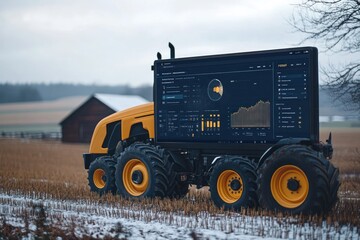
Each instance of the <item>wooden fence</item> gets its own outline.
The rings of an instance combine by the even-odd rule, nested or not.
[[[0,131],[0,137],[3,138],[15,138],[34,139],[46,139],[61,140],[62,136],[61,132],[44,132],[28,131],[10,132],[6,132],[2,131],[1,133]]]

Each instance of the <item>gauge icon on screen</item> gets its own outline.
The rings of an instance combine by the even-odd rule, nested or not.
[[[209,82],[208,87],[208,95],[211,101],[216,101],[220,100],[223,94],[223,86],[220,80],[218,79],[213,79]]]

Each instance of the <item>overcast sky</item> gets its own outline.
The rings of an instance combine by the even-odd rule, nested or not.
[[[135,86],[153,83],[153,76],[150,68],[159,50],[165,59],[169,57],[168,42],[172,42],[176,48],[176,57],[182,57],[292,47],[299,43],[303,36],[294,32],[288,22],[294,10],[295,0],[258,0],[254,1],[246,0],[221,1],[211,0],[141,0],[126,1],[64,0],[27,0],[19,1],[13,0],[9,1],[0,1],[0,83],[53,83],[114,84],[128,84]],[[321,53],[320,60],[325,62],[335,56]],[[304,45],[312,45],[315,43],[308,43]]]

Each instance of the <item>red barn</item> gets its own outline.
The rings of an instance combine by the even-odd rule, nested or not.
[[[92,134],[96,125],[100,120],[109,115],[122,110],[148,102],[143,98],[138,96],[134,96],[106,94],[94,94],[82,104],[78,107],[72,112],[64,119],[60,123],[62,130],[62,142],[74,142],[89,143],[91,140]]]

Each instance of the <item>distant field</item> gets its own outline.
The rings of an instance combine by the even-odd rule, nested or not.
[[[341,121],[337,122],[321,122],[320,124],[320,128],[360,128],[360,121],[346,121],[340,122]]]
[[[44,101],[20,103],[14,103],[0,104],[0,132],[5,131],[11,132],[28,131],[38,131],[49,132],[60,131],[60,127],[59,122],[84,102],[88,98],[85,96],[76,96],[74,97],[67,97],[49,101]],[[342,122],[324,122],[320,123],[321,128],[360,128],[360,121],[346,121]],[[328,113],[328,110],[324,111]]]
[[[82,154],[88,151],[88,145],[80,144],[64,144],[57,141],[48,141],[5,139],[0,139],[0,216],[8,216],[14,226],[24,226],[25,216],[36,223],[36,216],[31,207],[34,202],[45,204],[48,217],[52,223],[56,222],[61,229],[71,227],[71,221],[89,221],[84,219],[92,219],[93,223],[101,225],[95,216],[99,215],[112,223],[113,219],[126,219],[147,222],[151,220],[166,226],[184,226],[185,222],[190,227],[182,230],[188,234],[192,225],[204,232],[212,230],[209,236],[226,232],[225,237],[243,238],[248,234],[256,236],[271,237],[276,236],[276,231],[280,231],[278,237],[285,228],[289,238],[298,236],[297,229],[307,223],[314,230],[324,225],[323,220],[326,220],[327,230],[322,230],[328,239],[332,234],[330,230],[337,232],[344,226],[348,226],[356,237],[358,233],[352,226],[360,227],[360,129],[331,129],[335,148],[334,157],[332,161],[340,170],[342,184],[339,191],[340,200],[333,211],[325,216],[314,217],[298,216],[291,216],[292,225],[286,224],[289,217],[261,210],[250,210],[235,214],[227,212],[216,208],[212,202],[207,188],[197,190],[193,187],[186,198],[178,200],[157,200],[131,201],[108,195],[102,198],[90,192],[87,183],[87,174],[83,167]],[[261,233],[261,226],[255,223],[260,221],[266,229],[279,229],[272,233],[267,230]],[[79,232],[84,231],[81,236],[88,236],[85,230],[88,225],[78,225]],[[322,129],[321,138],[324,142],[329,129]],[[241,226],[240,218],[244,221],[250,221],[252,225]],[[272,221],[277,221],[279,225],[266,227]],[[161,236],[161,230],[155,228],[156,236]],[[233,230],[227,230],[229,221],[235,224],[230,226]],[[124,226],[135,228],[127,225],[129,221],[123,221]],[[101,231],[111,231],[100,227]],[[75,218],[70,221],[69,214]],[[156,212],[161,215],[152,215]],[[209,220],[202,222],[204,218]],[[252,230],[246,230],[250,226]],[[127,230],[134,234],[133,230]],[[16,208],[20,204],[21,208]]]
[[[83,102],[87,98],[84,96],[79,96],[75,97],[69,97],[51,101],[39,102],[16,103],[0,104],[0,131],[46,131],[60,131],[59,123],[69,114]]]

